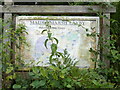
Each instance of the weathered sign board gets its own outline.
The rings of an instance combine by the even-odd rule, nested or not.
[[[77,58],[79,61],[78,66],[81,67],[93,67],[93,63],[91,62],[90,58],[93,57],[91,53],[87,51],[92,47],[96,50],[98,42],[98,37],[91,38],[93,37],[86,37],[86,33],[96,32],[98,34],[100,30],[102,36],[106,39],[109,34],[110,36],[110,29],[105,25],[110,25],[110,21],[108,19],[104,18],[101,19],[100,26],[99,23],[99,18],[97,17],[86,17],[64,16],[64,18],[68,18],[68,20],[77,22],[77,23],[82,25],[85,27],[79,26],[81,27],[77,27],[78,25],[71,24],[65,21],[64,21],[63,17],[57,16],[54,20],[52,19],[56,17],[51,16],[49,21],[51,21],[52,31],[54,36],[56,36],[59,40],[59,50],[63,52],[63,49],[67,47],[68,50],[71,55],[71,57]],[[105,8],[107,7],[102,7],[99,5],[51,5],[35,5],[39,3],[36,2],[57,2],[56,0],[28,0],[2,0],[5,3],[0,3],[0,18],[5,19],[2,21],[6,22],[13,18],[14,18],[14,14],[22,15],[24,14],[29,15],[27,14],[37,15],[35,14],[50,15],[62,15],[66,14],[73,15],[85,15],[87,14],[92,15],[96,15],[96,11],[102,11],[104,17],[105,16],[110,19],[110,13],[114,13],[116,12],[116,8],[111,7]],[[46,49],[42,43],[43,43],[46,36],[46,34],[42,35],[41,32],[45,27],[46,26],[42,23],[38,23],[37,25],[37,22],[45,22],[47,17],[43,16],[44,17],[38,16],[18,16],[16,22],[16,24],[23,23],[26,25],[27,29],[28,35],[26,35],[27,41],[30,45],[30,47],[29,48],[24,46],[21,53],[24,60],[26,64],[30,62],[31,60],[35,61],[34,64],[40,60],[44,62],[43,63],[39,63],[39,66],[44,66],[47,64],[48,60],[49,59],[45,59],[49,56],[50,51]],[[109,66],[109,60],[106,60],[104,57],[100,56],[103,61]],[[9,27],[9,26],[5,27],[4,28],[3,33],[5,36],[5,30],[10,28]],[[60,2],[74,2],[71,0],[63,0]],[[24,5],[25,2],[35,2],[34,4],[30,5],[27,3]],[[0,88],[2,88],[2,79],[0,76]],[[105,50],[103,51],[101,50],[102,53],[107,53],[108,51],[109,50]],[[16,2],[23,2],[22,5],[19,3],[13,3]],[[88,32],[86,32],[85,28],[88,28]],[[13,56],[12,55],[14,61],[15,59],[13,54]],[[11,25],[11,21],[10,23],[9,21],[9,25]],[[35,17],[40,17],[36,19],[35,18]],[[99,31],[99,26],[101,27]],[[14,23],[14,19],[13,21],[12,23]],[[80,0],[77,1],[80,2]],[[90,9],[91,7],[92,11]],[[67,33],[69,32],[70,34]]]
[[[99,17],[81,16],[41,16],[17,16],[16,19],[16,25],[20,24],[24,24],[26,26],[26,30],[28,33],[28,35],[25,35],[27,42],[29,45],[29,47],[23,47],[21,52],[22,54],[22,58],[25,62],[27,64],[33,61],[36,66],[48,66],[50,53],[51,53],[50,46],[51,43],[49,42],[47,43],[48,49],[44,46],[44,43],[47,38],[47,33],[43,32],[45,33],[41,34],[42,31],[47,28],[45,24],[45,22],[49,22],[50,26],[51,24],[51,29],[52,35],[58,39],[59,40],[58,47],[58,51],[63,53],[64,49],[67,49],[68,53],[70,54],[72,58],[77,58],[75,59],[79,61],[77,65],[77,66],[81,68],[93,68],[94,66],[94,64],[91,59],[94,56],[89,52],[90,48],[97,49],[98,42],[98,38],[96,35],[95,37],[91,36],[86,36],[89,34],[95,33],[99,34]]]

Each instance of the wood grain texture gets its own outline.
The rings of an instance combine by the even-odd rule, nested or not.
[[[58,13],[56,14],[65,13],[63,14],[67,13],[71,14],[71,13],[75,14],[84,13],[96,13],[96,11],[100,11],[101,10],[103,12],[108,13],[112,13],[116,12],[116,8],[103,8],[99,6],[91,6],[87,5],[77,6],[63,5],[57,5],[59,6],[55,5],[11,5],[11,6],[10,5],[6,6],[2,6],[4,7],[0,6],[1,9],[0,9],[0,13],[2,9],[2,12],[10,13],[8,12],[15,13],[51,13],[49,14],[54,13]],[[89,9],[93,9],[92,11]]]

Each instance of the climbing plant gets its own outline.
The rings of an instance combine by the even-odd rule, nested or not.
[[[48,48],[47,44],[50,40],[51,44],[50,46],[51,48],[51,53],[49,57],[49,66],[47,67],[39,67],[33,66],[29,72],[28,76],[30,76],[26,79],[27,78],[22,79],[16,78],[16,84],[13,85],[13,88],[19,88],[36,89],[46,88],[57,89],[74,88],[72,89],[81,88],[112,88],[114,84],[111,83],[106,81],[106,80],[102,75],[96,74],[98,73],[93,70],[89,70],[89,69],[82,70],[78,68],[75,66],[77,62],[75,62],[75,60],[71,58],[66,49],[65,48],[64,52],[58,52],[57,43],[58,45],[59,41],[56,37],[53,36],[51,29],[51,27],[48,21],[47,20],[45,24],[47,28],[48,29],[43,30],[42,33],[48,32],[47,33],[48,38],[45,40],[44,44],[46,48]],[[19,75],[16,77],[20,77]],[[25,83],[25,85],[22,84]]]
[[[8,26],[10,25],[7,23],[11,23],[11,20],[8,21],[4,23],[2,22],[2,27],[8,27],[9,27],[8,29],[4,29],[4,33],[3,31],[1,35],[0,33],[0,38],[1,42],[0,47],[1,48],[0,51],[1,55],[0,57],[2,60],[1,64],[2,68],[1,66],[2,70],[2,77],[3,81],[2,83],[3,87],[10,88],[11,86],[11,82],[16,76],[15,71],[19,66],[16,65],[15,62],[16,61],[20,61],[21,63],[22,59],[21,61],[17,58],[16,57],[18,56],[15,56],[17,52],[15,51],[19,48],[20,49],[20,42],[21,44],[25,44],[28,45],[25,42],[25,36],[24,38],[23,34],[27,34],[27,32],[25,30],[25,26],[21,24],[19,24],[17,29],[15,31],[12,26],[13,25]],[[2,29],[1,27],[1,32],[2,30]],[[2,21],[2,19],[0,20]],[[17,43],[18,41],[19,43]]]
[[[19,24],[15,31],[11,24],[8,29],[2,30],[2,28],[0,28],[2,32],[0,36],[0,41],[1,39],[2,44],[0,44],[0,50],[2,62],[2,67],[1,67],[3,75],[2,78],[3,88],[9,88],[14,89],[19,88],[24,89],[22,88],[29,89],[39,89],[43,88],[60,89],[71,88],[75,89],[80,88],[113,88],[120,87],[120,72],[119,68],[120,62],[120,55],[119,38],[120,40],[119,33],[119,26],[120,24],[118,14],[117,18],[113,15],[112,17],[114,18],[110,19],[111,24],[110,29],[111,29],[111,33],[109,37],[110,39],[106,41],[103,38],[96,34],[99,38],[99,47],[103,49],[104,47],[108,49],[110,53],[103,54],[102,56],[106,58],[110,63],[110,67],[106,68],[105,67],[106,64],[99,58],[94,58],[90,59],[95,63],[95,68],[93,69],[80,69],[76,67],[75,66],[77,62],[74,62],[74,59],[70,57],[69,52],[70,51],[64,50],[64,52],[58,52],[58,46],[59,40],[55,37],[53,36],[49,22],[49,21],[46,20],[45,26],[46,24],[47,29],[42,31],[41,33],[47,33],[47,38],[44,43],[44,47],[48,48],[48,42],[51,42],[50,46],[51,48],[51,53],[49,57],[49,67],[38,67],[33,65],[28,71],[27,73],[25,72],[21,72],[22,74],[18,73],[20,72],[15,72],[17,71],[19,67],[21,67],[25,66],[23,60],[21,60],[21,55],[17,52],[21,49],[21,45],[29,45],[26,43],[26,39],[24,35],[27,34],[26,29],[26,28],[23,24]],[[109,3],[69,3],[72,5],[87,4],[91,4],[91,5],[95,4],[109,7],[109,6],[113,5]],[[90,47],[90,52],[94,54],[96,56],[100,54],[102,52],[99,50],[95,50],[91,48]],[[101,12],[97,11],[96,14],[102,18],[106,18]],[[8,23],[12,21],[10,19],[10,21],[3,23],[2,23],[2,27],[8,26]],[[115,5],[119,8],[120,3],[114,4]],[[90,36],[94,37],[94,35],[87,35]],[[19,62],[19,65],[14,63]],[[107,42],[104,44],[102,43]]]

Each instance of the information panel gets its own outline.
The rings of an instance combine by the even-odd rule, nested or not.
[[[25,62],[27,64],[33,61],[34,65],[39,66],[48,66],[50,53],[51,53],[50,47],[51,43],[49,41],[47,44],[48,48],[47,49],[44,45],[44,43],[47,38],[47,33],[44,32],[42,35],[41,32],[47,28],[45,23],[48,21],[51,27],[50,29],[52,33],[52,36],[56,37],[59,41],[58,46],[58,50],[59,52],[63,52],[65,48],[73,59],[75,58],[79,61],[77,65],[80,68],[93,68],[94,66],[94,64],[91,59],[93,57],[92,53],[89,52],[90,48],[97,49],[98,41],[98,37],[93,35],[95,35],[95,33],[99,34],[99,17],[81,16],[17,16],[16,19],[16,26],[19,24],[24,24],[26,27],[26,31],[29,33],[26,35],[25,36],[29,45],[29,47],[23,46],[22,48],[21,55],[22,53],[22,58]]]

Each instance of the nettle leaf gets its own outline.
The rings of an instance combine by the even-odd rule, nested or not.
[[[49,39],[46,39],[44,44],[47,49],[47,43]]]
[[[59,68],[52,65],[53,66],[50,66],[48,67],[54,71],[59,70]],[[52,72],[52,74],[53,74],[53,73]]]
[[[43,68],[41,68],[40,71],[41,71],[41,75],[44,77],[47,77],[48,79],[48,72]]]
[[[64,73],[60,73],[60,77],[63,78],[65,77],[65,74]]]
[[[55,80],[58,80],[58,77],[56,73],[53,73],[52,75]]]
[[[54,44],[54,42],[51,46],[52,54],[54,54],[57,50],[57,44]]]
[[[48,30],[46,29],[42,31],[41,34],[42,34],[46,31]]]
[[[117,54],[117,56],[120,60],[120,54]]]
[[[59,87],[60,86],[60,82],[57,80],[51,80],[50,84],[54,87]]]
[[[67,82],[71,82],[73,80],[69,77],[66,78]]]
[[[44,86],[46,83],[46,81],[44,80],[42,80],[39,82],[40,86]]]
[[[118,52],[117,50],[111,50],[112,55],[116,55]]]
[[[52,64],[53,58],[52,60],[53,55],[52,54],[49,58],[50,63]]]
[[[36,75],[32,72],[29,72],[30,77],[31,76],[32,76]]]
[[[32,69],[33,73],[38,74],[39,73],[39,69],[35,67],[33,68]]]
[[[32,88],[38,88],[39,86],[39,82],[40,81],[37,80],[33,81],[30,85],[34,87]]]
[[[38,80],[33,81],[30,85],[34,88],[36,88],[40,87],[39,84],[40,81]]]
[[[58,39],[54,37],[53,38],[56,42],[58,45]]]
[[[67,88],[71,88],[73,87],[69,84],[68,83]]]
[[[15,84],[13,86],[14,89],[19,88],[21,88],[21,85]]]
[[[52,33],[48,33],[48,38],[50,39],[52,35]]]
[[[99,82],[95,80],[91,81],[96,85],[99,86]]]
[[[37,80],[33,81],[30,85],[34,87],[32,88],[38,88],[45,85],[46,83],[46,81],[44,80],[38,81],[40,80]]]

